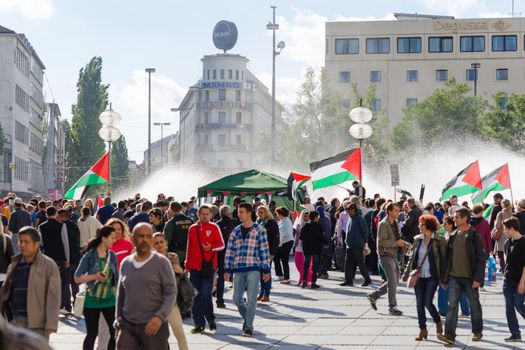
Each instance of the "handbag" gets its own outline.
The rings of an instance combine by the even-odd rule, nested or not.
[[[192,309],[193,304],[196,293],[195,289],[187,277],[184,275],[179,279],[177,298],[177,304],[182,315],[186,314],[186,313]]]
[[[76,297],[74,303],[73,309],[73,313],[76,317],[80,317],[83,315],[85,299],[86,294],[86,290],[82,290],[76,294]]]
[[[423,259],[421,265],[411,271],[407,282],[407,287],[411,288],[415,288],[416,285],[420,277],[421,272],[421,268],[428,256],[428,254],[431,248],[430,243],[427,249],[427,250]]]
[[[214,274],[213,267],[213,262],[214,256],[214,252],[210,261],[206,261],[204,258],[204,255],[201,242],[200,239],[200,229],[198,225],[197,226],[197,236],[202,259],[201,268],[199,271],[199,274],[204,277],[210,277]]]

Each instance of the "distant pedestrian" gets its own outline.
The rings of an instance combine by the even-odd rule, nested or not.
[[[290,279],[289,260],[294,238],[293,233],[293,226],[289,216],[289,210],[285,207],[280,207],[276,209],[276,211],[278,224],[280,237],[278,249],[274,258],[275,268],[275,272],[282,284],[290,284]]]
[[[104,205],[98,209],[96,215],[95,215],[97,220],[99,220],[102,225],[106,224],[106,223],[111,217],[115,209],[112,205],[110,197],[105,197],[104,200]]]
[[[90,240],[96,237],[97,231],[102,225],[99,221],[92,216],[90,207],[84,206],[81,210],[81,216],[77,224],[79,228],[80,232],[80,245],[81,249],[85,249],[87,245]]]
[[[224,297],[223,299],[224,291],[224,284],[225,286],[224,274],[225,250],[223,250],[218,252],[217,274],[216,291],[216,304],[218,308],[225,308]],[[217,223],[220,229],[225,244],[226,246],[231,233],[236,225],[235,221],[233,220],[231,208],[227,205],[221,205],[220,210],[221,219]]]
[[[269,208],[269,207],[262,205],[257,208],[257,223],[264,228],[269,246],[270,264],[270,269],[278,250],[280,237],[278,224]],[[266,281],[263,278],[263,273],[261,272],[260,280],[261,286],[260,292],[256,300],[263,302],[270,302],[270,295],[272,287],[272,282],[271,278]]]
[[[13,245],[14,249],[17,254],[19,253],[18,240],[18,234],[19,230],[23,227],[32,225],[31,217],[30,213],[23,208],[23,202],[22,198],[18,197],[14,199],[14,211],[10,215],[8,228],[11,235],[13,241]]]
[[[309,220],[301,229],[300,238],[304,254],[303,273],[302,271],[303,279],[301,285],[302,288],[306,288],[308,282],[307,278],[310,268],[312,269],[311,285],[311,289],[315,289],[321,287],[316,283],[319,269],[320,258],[325,240],[323,229],[319,221],[320,217],[319,213],[315,211],[308,212]]]

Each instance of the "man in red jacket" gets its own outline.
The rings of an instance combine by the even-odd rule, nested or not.
[[[215,333],[217,329],[213,308],[212,295],[213,279],[217,264],[217,252],[225,249],[225,244],[218,225],[211,222],[212,213],[210,207],[206,205],[202,205],[198,211],[198,221],[189,228],[188,236],[185,269],[190,272],[190,280],[193,286],[198,292],[194,300],[192,312],[195,327],[191,330],[192,334],[203,333],[205,330],[205,320],[207,320],[211,332]]]

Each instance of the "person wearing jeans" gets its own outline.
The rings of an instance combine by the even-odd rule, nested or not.
[[[270,262],[270,272],[271,270],[271,264],[275,257],[277,253],[279,246],[279,229],[277,221],[275,221],[271,212],[267,206],[262,205],[257,208],[257,223],[265,229],[268,242],[269,246]],[[270,295],[272,284],[271,278],[264,282],[263,276],[263,272],[261,270],[260,277],[261,289],[257,299],[262,302],[270,302]]]
[[[301,228],[300,237],[304,254],[303,276],[307,276],[311,266],[312,270],[311,289],[320,288],[316,283],[318,275],[318,267],[325,237],[323,232],[323,228],[319,222],[320,216],[316,211],[309,212],[309,221]],[[302,289],[306,287],[308,282],[306,277],[304,277],[301,285]]]
[[[520,232],[520,223],[518,218],[512,217],[503,221],[504,231],[505,235],[509,238],[505,244],[506,265],[504,271],[503,293],[505,298],[505,303],[507,323],[511,336],[505,339],[506,342],[517,342],[521,341],[521,335],[518,320],[516,316],[516,310],[525,320],[525,304],[524,306],[525,294],[525,239]]]
[[[279,234],[279,247],[274,258],[276,275],[278,276],[282,284],[290,284],[289,263],[290,255],[294,240],[292,223],[289,217],[289,210],[285,207],[280,207],[276,209],[276,215],[278,220]]]
[[[482,310],[479,298],[479,288],[483,283],[485,275],[485,260],[483,254],[483,240],[480,234],[471,228],[470,223],[471,211],[466,208],[460,208],[455,211],[454,219],[458,229],[452,234],[447,243],[446,254],[446,265],[442,282],[444,287],[449,289],[449,307],[446,319],[445,328],[445,335],[438,334],[438,339],[452,346],[455,341],[458,316],[458,304],[462,292],[466,293],[471,309],[471,322],[473,335],[472,341],[481,341],[483,336],[482,332],[483,328]]]
[[[231,272],[234,274],[233,279],[234,287],[233,300],[237,307],[240,314],[244,321],[243,328],[243,336],[250,337],[253,335],[255,313],[257,302],[257,294],[259,286],[260,273],[262,270],[264,282],[268,281],[271,277],[270,270],[269,246],[265,229],[252,221],[253,206],[248,203],[241,203],[238,208],[238,217],[242,224],[236,227],[233,231],[228,242],[225,258],[225,269],[224,280],[229,280]],[[243,297],[246,290],[247,297],[245,301]]]

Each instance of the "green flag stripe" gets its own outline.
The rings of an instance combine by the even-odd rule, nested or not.
[[[350,173],[346,171],[345,171],[338,173],[312,181],[313,188],[314,190],[326,187],[332,186],[343,183],[344,182],[353,180],[357,180],[357,177]]]
[[[476,192],[479,190],[477,187],[467,184],[464,185],[447,189],[445,193],[441,196],[440,201],[442,201],[448,199],[451,195],[455,195],[459,197],[464,196],[468,194]]]
[[[107,182],[105,179],[94,173],[88,173],[90,174],[86,174],[79,179],[66,194],[64,198],[69,198],[74,195],[75,191],[80,187],[82,187],[99,184],[106,184]]]
[[[507,189],[507,188],[496,181],[496,182],[494,182],[489,186],[481,191],[478,191],[473,197],[473,203],[477,204],[482,202],[486,199],[490,192],[497,191],[501,191]]]

